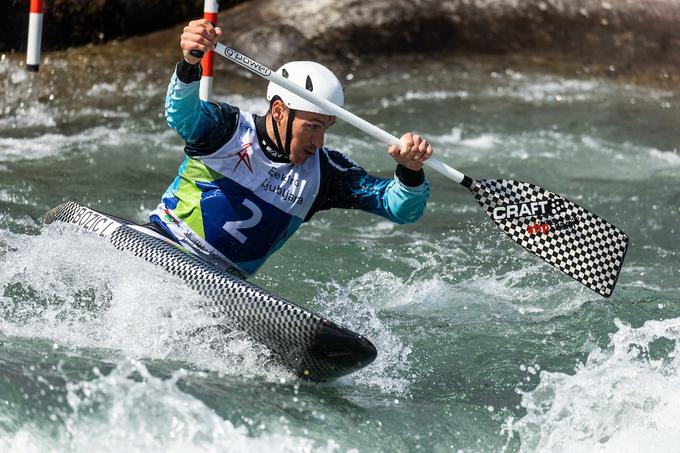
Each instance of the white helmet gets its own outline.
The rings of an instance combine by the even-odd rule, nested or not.
[[[285,64],[278,69],[277,73],[297,84],[303,86],[320,97],[341,107],[344,103],[344,93],[339,80],[328,68],[318,63],[310,61],[294,61]],[[278,95],[289,108],[297,110],[332,115],[323,109],[270,81],[267,91],[267,100],[270,101]]]

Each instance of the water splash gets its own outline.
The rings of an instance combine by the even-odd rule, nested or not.
[[[175,371],[168,380],[152,375],[143,363],[133,359],[125,359],[106,375],[94,367],[95,379],[65,383],[65,408],[51,413],[52,429],[28,422],[16,430],[0,428],[0,450],[7,452],[59,452],[63,451],[136,452],[236,452],[261,451],[288,452],[307,451],[334,452],[340,446],[332,440],[322,442],[292,433],[288,425],[260,425],[260,429],[250,429],[244,425],[237,425],[223,418],[199,399],[180,389],[179,382],[191,377],[183,370]],[[0,418],[5,409],[0,407]]]
[[[680,317],[661,321],[648,321],[636,329],[615,319],[618,331],[611,335],[609,348],[597,349],[590,353],[586,363],[576,369],[573,375],[546,371],[540,372],[540,384],[532,391],[522,393],[522,405],[528,413],[512,425],[512,429],[519,434],[522,444],[522,451],[600,451],[622,452],[655,451],[673,451],[680,442],[680,432],[677,428],[677,421],[680,416]]]
[[[201,310],[201,297],[161,269],[115,249],[100,238],[67,225],[56,224],[45,227],[39,236],[9,235],[1,249],[7,250],[0,257],[0,328],[6,335],[43,338],[71,346],[112,349],[137,357],[187,361],[195,365],[230,375],[258,376],[270,381],[291,377],[290,373],[273,362],[268,351],[241,334],[223,332],[209,315]]]
[[[341,382],[357,384],[377,388],[383,393],[390,393],[404,396],[408,395],[408,387],[411,380],[410,376],[411,362],[409,358],[411,347],[394,332],[396,326],[382,318],[374,307],[375,301],[373,296],[375,288],[365,284],[365,280],[361,278],[344,286],[328,282],[315,299],[315,303],[323,304],[327,307],[326,314],[332,319],[342,325],[352,326],[353,330],[360,332],[374,344],[379,352],[376,360],[370,366],[342,379]],[[332,305],[326,302],[333,301]]]

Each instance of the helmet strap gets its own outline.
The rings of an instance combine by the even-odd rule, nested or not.
[[[269,115],[271,116],[272,127],[274,134],[278,150],[283,153],[284,152],[284,148],[281,142],[281,140],[277,125],[273,115]]]
[[[286,157],[290,158],[290,147],[292,139],[292,127],[294,119],[296,114],[296,110],[288,108],[288,116],[286,128],[286,138],[285,145],[282,143],[278,127],[274,118],[271,114],[272,127],[274,134],[277,146],[280,152],[282,152]]]
[[[286,131],[286,141],[285,145],[284,152],[286,156],[290,157],[290,147],[292,139],[292,127],[294,119],[296,114],[296,110],[289,108],[289,112],[288,117]]]

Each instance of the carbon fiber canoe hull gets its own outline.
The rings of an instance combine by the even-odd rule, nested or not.
[[[60,221],[73,224],[106,238],[117,248],[159,266],[179,278],[205,298],[203,306],[209,313],[229,328],[242,331],[255,340],[267,346],[282,363],[302,378],[318,381],[329,381],[358,370],[370,364],[378,354],[375,347],[365,338],[320,316],[268,292],[261,288],[207,263],[167,240],[145,233],[144,229],[129,221],[105,214],[71,202],[67,202],[52,209],[42,218],[45,224]]]

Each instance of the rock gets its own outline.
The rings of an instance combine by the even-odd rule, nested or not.
[[[476,53],[561,53],[572,59],[579,59],[585,63],[602,62],[622,67],[647,64],[680,66],[680,3],[673,0],[454,0],[444,2],[437,0],[373,0],[369,2],[354,0],[255,0],[221,13],[219,20],[220,24],[235,24],[225,28],[229,40],[246,54],[260,55],[263,50],[265,64],[277,63],[294,58],[339,59],[369,58],[373,55],[412,52],[450,51]]]
[[[337,64],[354,63],[381,55],[412,53],[448,52],[538,56],[545,54],[588,64],[601,64],[631,70],[652,66],[673,68],[680,66],[680,2],[672,0],[372,0],[367,2],[356,0],[222,0],[219,21],[225,32],[225,41],[269,66],[275,66],[290,59],[312,59]],[[94,43],[117,37],[148,33],[153,30],[201,16],[202,0],[180,0],[168,7],[168,2],[159,0],[140,2],[133,0],[54,0],[49,3],[45,20],[44,49],[57,48],[82,43]],[[6,0],[0,20],[0,49],[25,48],[27,23],[26,2],[22,0]],[[167,30],[175,38],[179,25]]]
[[[76,45],[104,42],[113,39],[149,33],[192,18],[201,17],[203,9],[203,0],[181,0],[170,2],[162,0],[147,0],[143,1],[131,0],[53,0],[44,2],[44,19],[42,49],[47,50],[60,49]],[[0,17],[0,50],[25,50],[28,26],[28,0],[4,0]],[[221,7],[225,8],[238,4],[240,0],[221,0]]]

